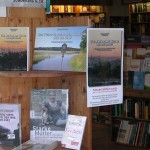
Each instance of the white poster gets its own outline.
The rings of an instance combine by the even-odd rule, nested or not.
[[[46,0],[0,0],[0,6],[13,7],[34,7],[45,8],[46,6]]]
[[[86,73],[87,77],[87,107],[92,107],[109,105],[118,104],[122,103],[123,99],[123,58],[124,36],[124,29],[122,28],[88,28],[87,31],[87,69]]]
[[[6,11],[6,7],[0,7],[0,17],[6,17],[7,16]]]

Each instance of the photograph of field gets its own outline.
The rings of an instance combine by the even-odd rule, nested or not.
[[[45,70],[66,71],[85,72],[86,68],[86,32],[87,26],[81,26],[77,27],[56,27],[36,28],[35,46],[34,49],[33,66],[33,70]]]

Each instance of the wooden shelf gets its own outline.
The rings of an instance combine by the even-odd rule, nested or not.
[[[129,24],[150,24],[150,22],[132,22]]]
[[[133,97],[137,97],[146,98],[150,97],[150,91],[148,90],[138,90],[128,89],[124,89],[124,96]]]
[[[59,14],[63,15],[68,14],[78,14],[76,13],[81,14],[105,14],[105,12],[66,12],[68,13],[60,12],[56,13],[58,12],[52,12],[49,14]]]
[[[116,116],[112,116],[113,119],[116,119],[121,120],[119,119],[124,120],[122,119],[127,120],[131,120],[131,123],[133,121],[137,122],[135,121],[140,122],[138,121],[150,122],[150,120],[146,119],[142,119],[138,118],[140,119],[136,118],[130,117]]]
[[[2,71],[4,72],[0,72],[0,77],[42,77],[40,78],[49,77],[59,77],[67,75],[79,75],[77,74],[81,75],[85,75],[85,72],[65,72],[49,71]]]

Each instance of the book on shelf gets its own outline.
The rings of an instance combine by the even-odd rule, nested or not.
[[[61,141],[62,147],[69,148],[73,149],[80,150],[82,142],[82,140],[83,136],[86,123],[87,117],[85,116],[71,115],[69,114],[67,119],[66,128],[65,126],[65,131],[64,133]]]
[[[117,137],[116,142],[121,143],[125,143],[125,138],[127,135],[127,128],[129,121],[127,120],[121,120],[121,122],[118,133]]]
[[[133,99],[131,98],[127,98],[125,99],[123,104],[125,105],[124,108],[124,113],[126,117],[133,117],[134,112],[132,111],[135,110],[134,107],[133,103]]]
[[[21,105],[19,104],[11,104],[1,103],[0,106],[0,150],[3,146],[14,147],[15,147],[21,144],[21,140],[22,136],[21,131]]]
[[[142,141],[142,146],[146,147],[150,147],[150,122],[147,126],[147,129],[146,126],[144,131],[147,132],[143,135],[145,136],[141,138],[144,139]],[[143,141],[144,141],[144,142],[143,143]]]
[[[145,56],[146,48],[137,48],[136,51],[136,59],[145,59]]]
[[[68,111],[68,89],[33,89],[31,90],[30,103],[30,140],[34,141],[41,140],[49,141],[50,140],[61,141],[65,128],[66,123],[67,119]]]
[[[30,61],[29,54],[29,27],[0,27],[0,34],[1,38],[0,45],[0,71],[28,71],[29,69],[29,59]]]
[[[86,68],[86,30],[89,26],[82,26],[74,27],[76,26],[68,27],[40,27],[36,28],[35,43],[34,49],[33,64],[33,70],[42,70],[61,71],[66,71],[81,72],[85,72]]]
[[[11,150],[54,150],[58,145],[58,141],[53,141],[45,142],[41,141],[43,142],[39,141],[33,141],[29,140],[16,147]]]
[[[117,141],[118,132],[120,127],[121,121],[120,119],[115,119],[111,121],[113,122],[112,125],[112,141]]]
[[[136,71],[134,71],[133,82],[133,89],[140,90],[144,90],[144,72]]]
[[[85,13],[89,12],[90,10],[90,6],[88,5],[83,5],[82,8],[82,12]]]
[[[138,124],[136,123],[132,123],[132,127],[129,139],[128,144],[130,145],[134,145],[134,142],[136,137],[136,133],[138,128]]]
[[[146,71],[145,73],[144,71],[144,90],[149,90],[150,88],[150,71]]]
[[[140,71],[141,67],[141,59],[130,59],[130,70],[128,71]]]
[[[140,146],[140,144],[142,136],[144,126],[144,122],[140,122],[138,130],[138,134],[136,138],[135,145],[136,146]]]
[[[130,135],[132,130],[133,125],[129,123],[128,123],[125,136],[124,141],[125,144],[128,144],[129,142]]]
[[[127,89],[132,89],[133,87],[133,73],[135,72],[131,71],[124,71],[123,74],[124,79],[123,77],[124,81],[124,87]]]

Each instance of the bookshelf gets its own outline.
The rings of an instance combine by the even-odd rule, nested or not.
[[[122,104],[114,105],[112,107],[112,141],[117,145],[122,145],[128,149],[149,149],[150,147],[150,117],[150,92],[145,85],[147,84],[150,78],[145,78],[146,73],[150,71],[147,66],[147,62],[149,59],[149,54],[148,56],[149,51],[150,23],[150,7],[150,3],[142,2],[142,0],[137,2],[136,1],[128,3],[129,7],[129,35],[127,35],[124,50],[124,88],[123,95],[124,95]],[[144,77],[143,81],[137,76],[137,73]],[[130,1],[128,1],[121,1],[126,3]],[[139,83],[135,82],[139,80]]]
[[[141,37],[139,42],[130,42],[126,43],[125,48],[126,49],[124,55],[124,89],[123,94],[124,92],[123,102],[124,103],[112,106],[112,141],[118,144],[121,144],[125,146],[129,146],[133,149],[138,148],[143,149],[147,148],[148,150],[150,147],[149,139],[150,135],[150,94],[149,90],[146,89],[145,83],[147,83],[149,79],[145,82],[145,75],[148,70],[146,63],[147,59],[149,59],[147,52],[149,52],[148,43],[141,43]],[[136,78],[134,77],[136,77],[136,73],[140,73],[144,75],[144,79],[143,81]],[[137,79],[139,82],[137,86],[135,86],[135,79]],[[132,60],[137,60],[141,63],[136,63]],[[139,51],[141,52],[139,55]],[[143,62],[143,66],[142,64],[141,62]]]
[[[150,106],[149,91],[148,91],[125,89],[124,92],[124,100],[123,104],[114,105],[112,109],[112,115],[113,113],[112,122],[112,141],[118,144],[122,144],[126,146],[130,146],[134,148],[137,147],[141,149],[147,148],[148,150],[150,146],[149,140],[150,141],[149,136],[150,138],[150,130],[149,132],[150,126],[150,114],[149,109],[150,111]]]
[[[146,2],[148,3],[135,3],[129,4],[129,26],[130,34],[145,35],[150,35],[150,2]]]
[[[89,17],[91,20],[93,24],[92,26],[95,27],[106,27],[108,25],[107,20],[107,16],[106,7],[108,6],[91,5],[51,5],[50,8],[50,14],[47,14],[47,17],[50,18],[62,18],[66,17],[83,16],[89,16]]]

